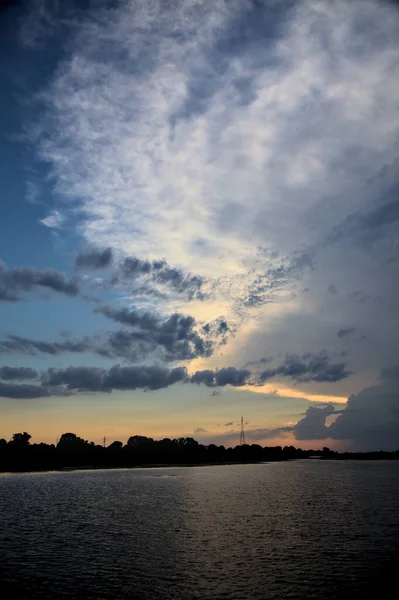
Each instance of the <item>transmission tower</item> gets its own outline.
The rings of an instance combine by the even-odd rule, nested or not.
[[[240,439],[240,444],[241,446],[246,444],[245,438],[245,434],[243,417],[241,417],[241,422]]]
[[[103,442],[103,446],[105,449],[106,445],[106,438],[104,435]]]

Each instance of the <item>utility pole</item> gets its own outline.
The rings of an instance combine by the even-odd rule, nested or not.
[[[240,444],[241,446],[246,444],[245,438],[245,434],[243,417],[241,415],[241,422],[240,439]]]

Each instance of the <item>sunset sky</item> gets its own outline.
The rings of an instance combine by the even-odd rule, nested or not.
[[[0,152],[0,437],[10,438],[15,431],[29,431],[34,441],[54,442],[66,430],[95,441],[125,439],[134,434],[162,437],[192,436],[204,443],[239,444],[240,415],[244,416],[248,443],[346,449],[399,449],[399,8],[395,2],[371,0],[211,0],[93,0],[64,2],[41,0],[0,4]]]

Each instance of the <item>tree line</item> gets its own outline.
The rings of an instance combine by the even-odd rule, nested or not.
[[[136,435],[130,436],[125,445],[120,441],[115,441],[107,446],[102,446],[86,440],[73,433],[68,432],[61,435],[57,444],[36,443],[32,444],[29,432],[14,433],[10,441],[0,438],[0,472],[18,472],[40,470],[55,470],[73,468],[101,468],[170,465],[184,465],[249,463],[260,462],[279,461],[317,457],[327,459],[339,459],[356,458],[364,459],[399,458],[399,452],[347,453],[338,453],[326,447],[319,450],[305,450],[291,446],[262,446],[258,444],[247,444],[227,448],[213,444],[203,445],[191,437],[182,437],[174,439],[166,438],[157,441],[147,436]]]

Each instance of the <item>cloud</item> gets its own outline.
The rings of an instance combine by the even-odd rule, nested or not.
[[[185,380],[187,376],[187,370],[183,367],[177,367],[170,370],[156,366],[134,367],[120,367],[117,365],[110,369],[104,381],[104,387],[112,389],[134,389],[139,388],[155,390],[172,385]]]
[[[66,352],[78,353],[95,350],[95,347],[92,340],[88,337],[84,338],[81,340],[68,340],[60,342],[52,342],[39,340],[35,340],[15,335],[10,335],[4,340],[0,340],[0,354],[14,353],[29,354],[33,354],[40,352],[45,354],[56,355]]]
[[[399,367],[397,366],[382,371],[379,384],[365,388],[358,393],[350,396],[345,409],[328,428],[329,437],[342,440],[350,440],[353,448],[378,450],[383,449],[397,450],[399,446]]]
[[[260,381],[263,382],[277,375],[285,377],[290,377],[296,381],[303,382],[332,382],[342,380],[351,373],[345,367],[345,362],[331,363],[330,358],[327,352],[323,350],[318,353],[306,353],[302,355],[291,354],[287,355],[283,364],[273,369],[268,369],[262,372],[259,377]]]
[[[84,367],[86,366],[74,367],[71,366],[65,369],[57,369],[51,368],[42,376],[42,384],[47,387],[50,386],[52,387],[65,386],[70,390],[91,391],[99,391],[103,390],[103,382],[105,374],[105,370],[97,367]]]
[[[24,384],[19,384],[5,383],[0,380],[0,397],[15,399],[33,399],[37,398],[46,397],[50,395],[49,390],[45,387],[40,386],[36,385]]]
[[[360,8],[357,3],[297,2],[293,10],[288,3],[254,6],[240,2],[225,3],[217,0],[209,11],[205,2],[188,3],[180,1],[152,9],[142,3],[125,2],[117,8],[106,9],[76,27],[69,58],[62,64],[47,91],[48,115],[46,125],[51,134],[42,140],[41,155],[53,163],[58,190],[68,197],[82,198],[88,217],[83,230],[89,240],[117,241],[126,252],[134,246],[142,256],[173,254],[173,262],[193,263],[199,258],[189,253],[201,243],[212,249],[214,257],[245,258],[245,242],[267,237],[274,246],[279,238],[286,251],[308,239],[307,215],[317,220],[316,232],[327,225],[319,210],[333,196],[337,203],[336,219],[358,202],[359,180],[369,167],[377,174],[391,152],[391,142],[398,131],[397,110],[397,13],[393,7],[368,0]],[[283,226],[281,219],[281,202],[287,207]],[[242,36],[236,31],[236,22],[242,23]],[[218,266],[206,264],[203,269],[217,270]],[[375,111],[383,100],[384,110]],[[359,30],[360,11],[363,27]]]
[[[79,392],[111,392],[115,390],[133,390],[137,389],[150,390],[155,390],[168,387],[177,383],[198,383],[197,378],[188,375],[186,367],[180,366],[170,369],[162,366],[152,365],[128,366],[114,365],[108,369],[88,366],[71,366],[63,369],[51,368],[39,375],[41,385],[6,384],[0,381],[1,393],[4,397],[17,398],[29,397],[33,398],[52,395],[66,395]],[[222,386],[229,385],[243,385],[247,376],[232,367],[213,372],[213,380],[208,385]],[[26,375],[30,368],[19,372]],[[217,375],[222,372],[222,376]]]
[[[344,440],[349,443],[352,450],[397,450],[399,446],[399,365],[382,370],[379,384],[364,388],[358,393],[350,396],[344,410],[334,410],[332,403],[324,407],[310,407],[303,418],[293,428],[296,440],[325,439]],[[326,426],[326,418],[333,414],[338,415],[336,419],[330,426]]]
[[[203,356],[209,356],[213,353],[214,342],[205,335],[200,335],[196,330],[197,324],[192,316],[175,313],[164,320],[154,314],[143,311],[123,309],[116,309],[109,306],[103,306],[96,311],[117,322],[129,326],[132,330],[121,332],[110,338],[114,348],[119,343],[126,346],[137,341],[148,345],[154,350],[158,347],[164,348],[166,360],[185,360]]]
[[[207,430],[203,428],[199,427],[194,430],[194,434],[204,433],[208,433],[208,430]]]
[[[59,229],[64,224],[65,218],[58,210],[55,210],[50,213],[50,215],[40,220],[40,223],[49,228],[54,229]]]
[[[110,392],[114,390],[133,390],[138,389],[157,390],[183,381],[188,377],[185,367],[178,367],[170,370],[156,366],[123,367],[116,365],[107,370],[95,367],[69,367],[65,369],[49,369],[42,379],[43,385],[53,387],[64,386],[69,390],[96,392]]]
[[[244,369],[237,369],[233,367],[229,367],[223,368],[214,371],[209,369],[198,371],[191,375],[190,379],[191,383],[201,384],[202,383],[210,387],[230,385],[238,387],[246,384],[251,372]]]
[[[77,257],[75,263],[77,269],[102,269],[107,267],[111,265],[113,260],[113,256],[112,249],[109,247],[101,250],[95,248],[88,250],[80,252]]]
[[[72,297],[77,296],[79,292],[78,282],[74,279],[67,279],[65,275],[52,269],[42,270],[26,268],[18,268],[10,270],[0,261],[0,300],[14,302],[21,300],[20,293],[29,292],[39,287],[48,289]]]
[[[329,429],[325,424],[326,418],[334,413],[335,408],[333,404],[329,404],[324,407],[309,407],[306,412],[305,417],[298,422],[293,428],[296,440],[317,440],[329,438]]]
[[[231,426],[235,423],[233,422],[229,422],[224,424],[225,428],[227,426]]]
[[[399,260],[398,248],[396,244],[396,233],[399,220],[399,202],[397,198],[398,188],[397,183],[390,192],[394,199],[381,203],[376,207],[366,210],[362,208],[351,214],[336,227],[328,238],[329,243],[335,243],[350,240],[354,240],[368,252],[372,251],[375,258],[390,262]]]
[[[24,367],[13,367],[5,366],[0,368],[0,379],[7,380],[37,379],[38,375],[38,372],[32,368]]]
[[[333,349],[341,343],[335,333],[348,322],[367,332],[367,344],[348,358],[363,386],[394,354],[397,342],[396,319],[399,291],[396,281],[397,225],[396,189],[399,125],[399,13],[394,3],[365,0],[361,3],[344,1],[252,2],[197,2],[148,3],[130,0],[87,12],[84,19],[75,19],[62,60],[40,96],[46,107],[35,142],[40,157],[49,163],[56,197],[83,217],[78,226],[85,244],[112,248],[116,257],[131,257],[130,272],[117,271],[115,286],[124,286],[132,304],[143,303],[164,306],[166,314],[185,312],[181,305],[194,292],[191,314],[199,321],[223,314],[239,333],[226,348],[229,364],[243,364],[255,356],[297,356],[276,366],[276,373],[299,382],[336,382],[342,393],[348,371]],[[328,345],[329,360],[317,368],[305,352]],[[115,354],[130,346],[126,331],[113,338]],[[205,282],[186,289],[182,283],[190,272]],[[195,302],[210,291],[211,302]],[[373,300],[377,288],[381,304]],[[295,295],[300,288],[312,291]]]
[[[226,368],[221,368],[215,372],[215,384],[218,386],[223,386],[227,385],[240,386],[244,385],[247,381],[251,374],[250,370],[242,369],[237,369],[233,367],[228,367]]]
[[[263,305],[274,300],[277,293],[286,290],[292,290],[306,269],[313,270],[315,266],[314,258],[308,250],[304,252],[294,252],[293,257],[284,257],[276,256],[280,262],[277,266],[269,263],[264,273],[258,275],[249,285],[243,296],[239,300],[244,306],[251,307]]]
[[[342,328],[337,331],[337,336],[340,338],[342,338],[350,336],[356,329],[353,327],[349,328]]]
[[[224,343],[226,334],[229,333],[229,327],[223,319],[218,319],[205,325],[198,324],[192,316],[175,313],[167,317],[147,311],[106,306],[102,306],[95,311],[127,328],[118,331],[102,332],[78,339],[69,339],[57,341],[36,340],[22,336],[10,335],[0,341],[0,354],[15,353],[32,354],[41,353],[55,355],[69,352],[74,353],[82,353],[89,352],[107,357],[122,357],[130,361],[139,362],[149,356],[167,361],[185,360],[211,356],[217,346]]]
[[[174,292],[178,294],[186,294],[189,300],[195,299],[204,300],[207,296],[201,290],[205,282],[204,278],[199,276],[184,272],[182,269],[170,267],[164,259],[151,261],[147,260],[143,260],[133,257],[127,257],[118,264],[119,274],[119,281],[121,278],[125,285],[143,278],[149,282],[170,288]]]

